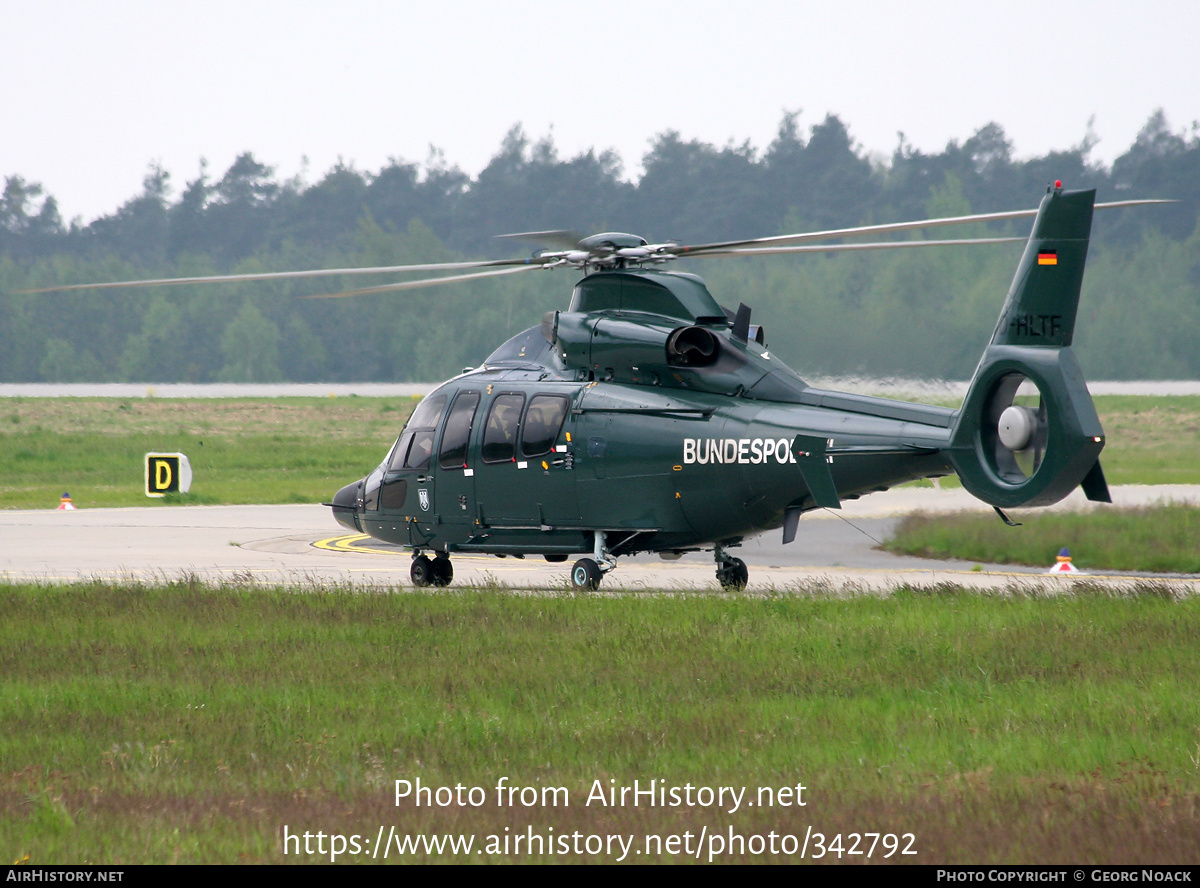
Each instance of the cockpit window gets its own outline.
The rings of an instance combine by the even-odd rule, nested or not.
[[[406,430],[397,443],[389,460],[388,471],[397,471],[401,469],[428,469],[432,452],[435,431],[431,429]]]
[[[503,394],[496,397],[490,409],[484,435],[482,450],[483,461],[487,463],[510,461],[515,458],[517,439],[521,410],[524,405],[524,396],[520,394]]]
[[[480,394],[476,392],[461,392],[456,398],[446,421],[439,456],[439,465],[444,469],[465,467],[467,461],[467,449],[476,410],[480,400]]]
[[[405,459],[410,448],[412,439],[413,433],[409,431],[404,431],[394,446],[388,458],[388,471],[396,471],[404,467]]]
[[[541,456],[551,451],[557,439],[567,412],[569,400],[566,396],[554,395],[538,395],[532,399],[526,412],[525,421],[521,437],[521,452],[528,457]]]
[[[428,469],[436,427],[444,411],[447,399],[446,394],[436,394],[426,398],[419,404],[407,423],[403,432],[393,448],[388,459],[388,471],[397,471],[404,468],[415,469]]]

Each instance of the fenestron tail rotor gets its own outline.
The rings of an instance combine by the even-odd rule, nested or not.
[[[1041,466],[1047,445],[1049,424],[1046,400],[1033,382],[1019,373],[1004,379],[996,392],[990,412],[998,415],[996,422],[997,445],[996,458],[998,467],[1018,480],[1030,479]],[[1012,394],[1005,407],[1004,401],[1007,393],[1011,388]]]

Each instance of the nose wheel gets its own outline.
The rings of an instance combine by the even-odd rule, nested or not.
[[[422,554],[415,554],[410,570],[410,577],[414,586],[421,587],[444,587],[449,585],[453,578],[453,569],[449,558],[445,555],[441,554],[432,559]]]

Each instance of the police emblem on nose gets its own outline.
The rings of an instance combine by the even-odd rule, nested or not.
[[[423,511],[429,511],[429,494],[427,489],[419,489],[418,494],[420,506]]]

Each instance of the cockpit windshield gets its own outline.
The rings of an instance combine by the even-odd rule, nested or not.
[[[414,411],[406,425],[407,429],[417,429],[436,428],[444,410],[446,402],[446,395],[441,393],[434,393],[422,400]]]

